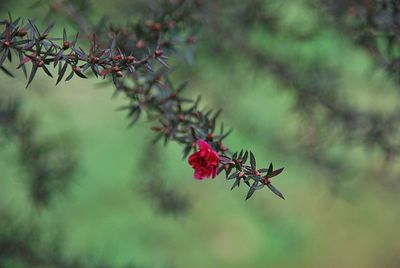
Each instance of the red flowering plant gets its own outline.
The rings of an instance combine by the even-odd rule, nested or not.
[[[198,143],[199,151],[193,153],[188,159],[189,164],[192,166],[195,171],[194,174],[194,178],[200,180],[211,177],[214,178],[217,174],[218,167],[219,163],[219,158],[218,153],[211,148],[208,143],[203,140],[199,140]]]
[[[175,141],[183,145],[183,154],[185,159],[198,145],[199,149],[188,158],[189,164],[195,169],[194,178],[199,179],[214,177],[224,170],[227,180],[234,180],[232,189],[239,186],[241,181],[249,187],[246,199],[250,198],[254,192],[267,186],[272,192],[283,199],[283,195],[271,184],[270,178],[282,173],[283,168],[274,170],[271,162],[268,168],[257,169],[253,152],[243,151],[232,153],[222,141],[232,132],[224,130],[224,124],[220,123],[219,134],[216,130],[219,111],[199,109],[200,99],[194,100],[183,97],[181,93],[186,87],[186,83],[175,86],[168,76],[170,72],[167,63],[167,55],[180,49],[182,44],[176,44],[175,40],[187,40],[191,38],[177,38],[191,31],[185,28],[192,24],[192,1],[181,1],[169,3],[165,10],[160,9],[157,14],[153,14],[151,22],[145,20],[129,27],[119,27],[114,25],[105,31],[105,26],[96,31],[96,26],[88,24],[70,4],[61,1],[55,11],[67,10],[66,14],[77,21],[78,26],[86,33],[92,32],[88,52],[79,47],[77,35],[73,40],[69,39],[65,29],[62,38],[49,37],[53,24],[49,25],[44,31],[40,31],[34,21],[30,20],[25,25],[20,18],[13,20],[11,16],[7,19],[0,22],[4,26],[4,30],[0,35],[0,69],[8,75],[12,75],[4,65],[7,59],[12,63],[14,53],[19,59],[18,68],[22,69],[28,78],[28,86],[39,70],[43,70],[48,76],[53,77],[48,67],[53,66],[57,73],[57,83],[70,80],[74,75],[85,79],[90,72],[97,77],[109,78],[115,87],[117,93],[123,93],[128,100],[128,104],[120,108],[128,111],[128,115],[133,125],[145,112],[152,121],[158,123],[151,128],[157,132],[155,140],[163,139],[165,144],[169,141]],[[29,63],[32,67],[28,76],[26,67]],[[141,43],[141,47],[129,45]],[[69,76],[64,77],[69,68]],[[61,39],[61,44],[56,43]],[[249,157],[250,163],[246,164]],[[191,41],[186,45],[192,45]]]

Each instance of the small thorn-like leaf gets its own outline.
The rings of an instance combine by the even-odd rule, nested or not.
[[[256,168],[256,161],[253,153],[250,151],[250,161],[251,167],[254,171]]]
[[[28,22],[34,34],[34,36],[39,37],[40,35],[40,33],[38,29],[34,23],[33,21],[32,23],[32,21],[28,19]]]
[[[9,49],[7,48],[3,50],[3,53],[0,59],[0,65],[4,65],[3,64],[6,59],[8,55]]]
[[[53,78],[52,74],[50,72],[44,64],[42,67],[45,73],[52,78]]]
[[[37,63],[33,63],[32,65],[32,69],[30,74],[26,88],[30,85],[32,81],[36,74],[38,68],[38,64]]]
[[[44,36],[47,36],[53,27],[54,27],[55,23],[56,22],[51,22],[53,23],[50,23],[43,33]]]
[[[71,72],[68,76],[65,81],[67,81],[71,80],[74,74],[74,73],[72,70]]]
[[[228,180],[233,179],[238,175],[240,171],[237,171],[233,173],[227,178]]]
[[[233,128],[229,129],[220,139],[222,140],[226,138],[226,137],[232,133],[233,129]]]
[[[242,159],[242,162],[243,164],[246,163],[246,162],[248,158],[248,151],[246,150]]]
[[[182,83],[177,87],[176,92],[178,94],[180,94],[186,87],[188,83],[188,81],[186,81]]]
[[[63,30],[63,42],[66,42],[68,39],[65,27]]]
[[[74,41],[70,44],[74,47],[75,46],[79,37],[79,31],[76,35]]]
[[[231,189],[232,190],[237,187],[239,187],[240,183],[240,179],[236,179],[236,180],[232,186]]]
[[[14,78],[14,75],[4,67],[2,66],[0,66],[0,68],[3,72],[9,76]]]
[[[239,154],[238,157],[238,159],[242,159],[243,153],[243,149],[242,149]]]
[[[270,183],[266,185],[268,186],[267,187],[276,195],[283,199],[285,199],[282,193]]]
[[[268,174],[270,174],[273,170],[273,166],[272,162],[271,162],[268,169]]]
[[[163,59],[159,58],[157,58],[157,62],[158,60],[164,67],[169,68],[169,66]]]
[[[237,170],[241,170],[243,168],[241,166],[236,159],[234,160],[233,161]]]
[[[261,181],[262,179],[262,177],[261,176],[253,175],[248,175],[249,180],[250,179],[253,179],[255,181]]]
[[[186,158],[189,154],[192,149],[193,148],[189,145],[188,145],[184,147],[183,154],[183,159],[187,159]],[[219,174],[221,170],[218,170],[218,172]]]
[[[78,71],[76,71],[75,74],[79,77],[84,79],[88,79],[87,78],[82,72]]]
[[[137,109],[135,113],[132,116],[131,123],[130,121],[129,127],[131,127],[137,122],[140,117],[141,113],[141,109]]]
[[[270,178],[274,177],[280,174],[284,169],[285,168],[281,168],[276,170],[275,170],[269,173],[268,176]]]
[[[251,186],[246,196],[246,199],[244,200],[248,200],[254,193],[256,189],[252,187]]]
[[[59,83],[62,79],[63,78],[65,73],[68,66],[68,64],[66,61],[63,66],[58,75],[58,76],[57,80],[56,85],[59,84]]]
[[[23,64],[20,66],[16,68],[22,67],[22,68],[25,78],[27,78],[27,73],[26,66]],[[20,62],[22,62],[24,58],[23,54],[22,52],[18,52],[18,54]]]

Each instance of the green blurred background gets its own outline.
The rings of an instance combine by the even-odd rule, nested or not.
[[[131,263],[141,267],[399,267],[400,236],[397,230],[400,218],[398,192],[395,187],[397,164],[382,173],[383,154],[361,142],[346,142],[334,125],[327,130],[334,134],[334,142],[323,148],[325,154],[342,164],[341,168],[327,168],[301,151],[298,144],[310,138],[303,128],[309,122],[294,107],[296,97],[288,84],[282,83],[273,74],[259,68],[239,51],[235,53],[220,52],[210,31],[203,29],[196,46],[193,65],[178,64],[174,75],[178,81],[190,78],[187,94],[193,97],[201,93],[204,106],[223,108],[222,120],[235,130],[226,141],[230,148],[252,150],[264,166],[272,160],[277,167],[285,166],[284,173],[275,179],[275,185],[285,194],[286,200],[281,200],[265,189],[245,202],[245,186],[230,192],[231,181],[226,181],[222,175],[213,180],[196,181],[192,169],[181,157],[181,147],[176,143],[149,145],[154,136],[146,119],[130,128],[124,114],[115,110],[127,102],[123,97],[112,98],[113,87],[92,79],[77,79],[54,86],[55,81],[41,74],[27,90],[21,73],[14,79],[1,75],[1,93],[22,97],[24,114],[36,115],[38,122],[38,139],[60,135],[67,138],[76,155],[78,167],[66,192],[55,196],[47,207],[38,208],[33,205],[27,192],[26,178],[30,175],[22,168],[13,142],[3,142],[0,152],[0,209],[12,215],[13,226],[37,225],[37,246],[48,245],[55,241],[60,241],[62,256],[107,262],[116,267]],[[365,110],[387,112],[399,101],[395,86],[381,70],[376,70],[370,57],[333,27],[319,25],[318,20],[322,13],[307,1],[275,1],[274,12],[281,14],[278,29],[273,34],[262,27],[247,28],[248,42],[285,60],[302,70],[321,60],[336,73],[338,94],[352,105]],[[166,188],[175,190],[187,204],[184,212],[164,213],[146,187],[146,181],[162,180]],[[2,7],[1,14],[5,15],[8,10],[16,16],[41,18],[44,10],[29,8],[31,1],[16,0]],[[124,17],[114,18],[128,4],[121,1],[96,1],[93,17],[107,13],[116,21]],[[292,32],[300,34],[315,32],[314,37],[296,41],[289,39]],[[157,154],[156,166],[146,165],[147,155]],[[65,21],[57,21],[56,31],[60,32]],[[7,232],[12,227],[3,225],[1,232]],[[17,263],[10,262],[9,267],[19,267]],[[386,178],[394,177],[388,185]]]

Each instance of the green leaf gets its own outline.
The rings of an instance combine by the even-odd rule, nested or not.
[[[185,81],[179,85],[176,90],[177,95],[183,91],[186,87],[188,83],[188,81]]]
[[[233,160],[237,158],[237,154],[239,153],[235,152],[232,157]]]
[[[163,133],[159,133],[152,141],[154,143],[155,143],[161,139],[163,135]]]
[[[255,180],[256,181],[261,181],[262,179],[262,177],[261,176],[253,175],[248,175],[248,178],[251,179]]]
[[[251,187],[250,187],[248,192],[246,196],[246,199],[244,200],[247,200],[254,194],[255,190],[255,188]]]
[[[237,170],[241,170],[242,169],[240,165],[236,159],[233,160],[233,161]]]
[[[245,151],[244,155],[242,159],[242,162],[243,164],[246,163],[248,156],[248,152],[246,149],[246,153]]]
[[[53,78],[52,74],[50,72],[44,64],[42,67],[46,74],[52,78]]]
[[[183,150],[183,159],[187,159],[186,158],[189,154],[192,148],[190,144],[189,144],[185,146]]]
[[[269,179],[270,178],[274,177],[280,174],[284,169],[285,168],[282,168],[278,169],[274,171],[273,171],[269,174],[268,175]]]
[[[26,79],[27,77],[27,72],[26,67],[24,64],[20,67],[22,67],[23,72],[25,76]],[[22,52],[18,52],[18,55],[21,62],[23,61],[24,57],[23,53]]]
[[[65,81],[67,81],[71,80],[74,74],[74,73],[72,70],[71,72],[68,76]]]
[[[251,176],[246,175],[243,180],[245,181],[243,182],[249,182],[249,181],[251,178]]]
[[[226,171],[226,177],[227,179],[229,175],[233,168],[233,166],[229,166],[229,167]]]
[[[7,48],[3,50],[3,53],[0,59],[0,65],[4,65],[3,64],[6,59],[8,55],[9,49]]]
[[[238,159],[242,159],[243,153],[243,149],[242,149],[239,154],[238,157]]]
[[[23,45],[28,43],[32,40],[27,39],[25,40],[14,41],[13,44],[15,46]]]
[[[49,24],[43,33],[44,36],[47,36],[53,27],[54,27],[55,23],[53,22]]]
[[[195,130],[193,126],[191,126],[190,129],[192,137],[194,140],[197,140],[197,135]]]
[[[28,18],[28,22],[34,34],[34,36],[35,36],[39,37],[40,35],[40,33],[38,29],[34,23],[30,20]]]
[[[285,199],[282,193],[270,183],[266,185],[268,186],[267,187],[276,195],[283,199]]]
[[[272,162],[271,162],[268,169],[268,174],[270,174],[273,170],[273,166]]]
[[[66,42],[68,39],[65,27],[63,30],[63,42]]]
[[[38,68],[38,64],[34,62],[32,65],[32,69],[30,74],[26,88],[29,86],[33,79],[36,73]]]
[[[233,173],[226,179],[230,180],[235,178],[240,172],[241,171],[237,171]]]
[[[62,79],[65,73],[68,66],[68,64],[65,60],[65,62],[61,70],[60,70],[56,84],[57,85]]]
[[[87,78],[82,72],[78,71],[75,72],[78,77],[85,79],[87,79]]]
[[[250,161],[251,167],[254,171],[256,168],[256,161],[253,153],[250,151]]]
[[[255,182],[252,187],[253,188],[256,190],[260,190],[260,189],[264,188],[265,185],[263,183],[259,184],[258,182]]]
[[[233,128],[229,129],[220,139],[222,140],[226,138],[230,133],[231,135],[231,133],[233,130]]]
[[[0,68],[4,73],[13,78],[14,78],[14,75],[5,68],[6,67],[0,66]]]
[[[130,121],[129,127],[133,126],[138,120],[140,117],[141,113],[141,109],[139,109],[141,108],[137,109],[135,113],[132,116],[131,123]]]
[[[232,186],[231,189],[232,191],[235,187],[239,187],[240,183],[240,179],[236,179],[236,180]]]

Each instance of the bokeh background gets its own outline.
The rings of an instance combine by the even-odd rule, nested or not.
[[[205,23],[195,34],[197,41],[185,57],[171,55],[175,68],[173,76],[177,81],[190,80],[186,95],[193,97],[202,94],[204,106],[223,108],[222,120],[235,130],[225,141],[232,149],[251,149],[265,166],[271,161],[278,167],[285,167],[284,173],[274,179],[275,185],[285,194],[286,200],[281,200],[267,190],[259,192],[251,199],[245,202],[246,186],[230,191],[231,181],[226,181],[222,175],[213,180],[196,181],[193,177],[193,171],[181,155],[182,148],[177,144],[152,144],[153,133],[145,116],[130,129],[124,113],[116,110],[127,101],[121,96],[113,97],[113,86],[96,79],[77,79],[55,86],[55,81],[41,73],[26,90],[26,79],[15,70],[16,79],[0,75],[0,95],[3,110],[14,107],[10,100],[19,99],[17,116],[28,129],[27,136],[2,133],[0,142],[0,263],[3,267],[68,267],[57,260],[88,267],[399,267],[399,169],[397,154],[378,142],[381,137],[366,134],[369,125],[358,121],[366,115],[374,117],[378,123],[390,118],[400,100],[398,83],[362,45],[354,41],[355,34],[337,22],[326,1],[265,1],[213,1],[203,14]],[[147,15],[137,6],[152,5],[143,1],[98,1],[86,1],[89,19],[98,20],[105,13],[114,24]],[[42,19],[47,12],[45,7],[31,8],[35,1],[14,0],[2,3],[0,13],[4,18],[9,10],[14,16]],[[76,26],[61,16],[49,18],[57,21],[55,31],[60,33],[65,25],[74,33]],[[41,190],[40,178],[47,178],[60,189],[55,192]],[[386,134],[387,124],[383,123],[374,128]],[[388,134],[390,140],[398,140],[398,132],[393,131]],[[355,111],[350,117],[341,116],[341,110]],[[36,258],[51,260],[46,266]],[[3,122],[2,128],[9,129],[10,125]]]

